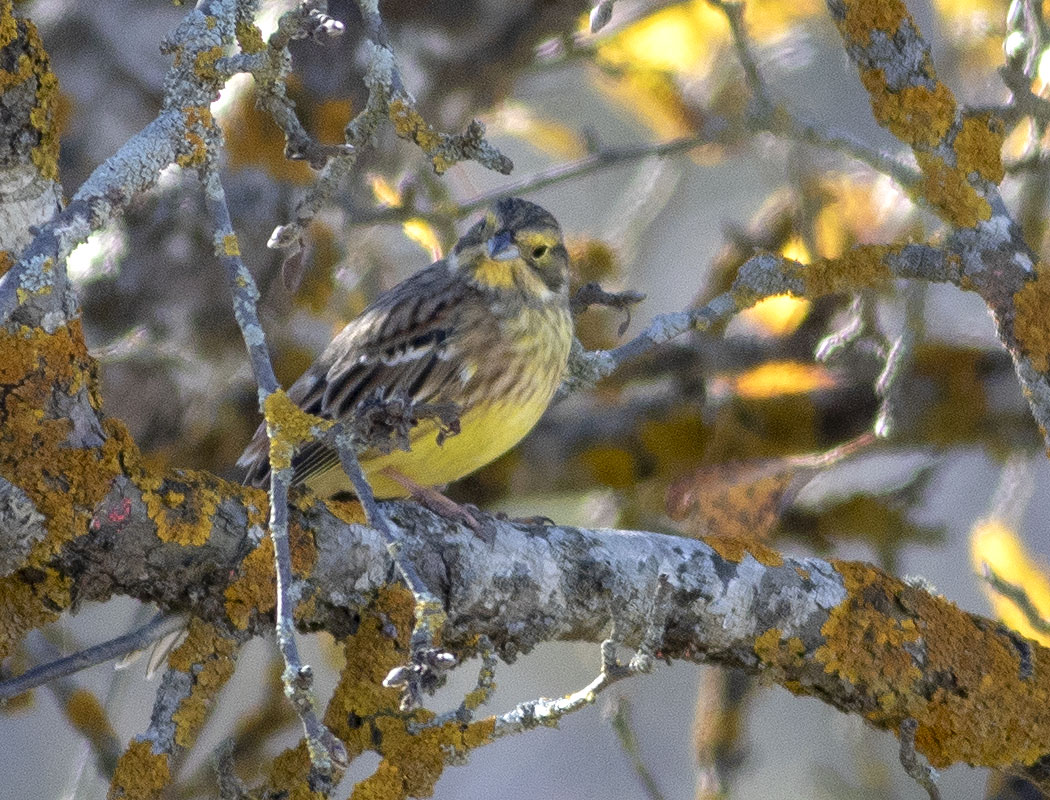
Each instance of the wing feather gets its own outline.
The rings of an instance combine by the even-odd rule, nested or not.
[[[288,391],[289,397],[308,412],[331,420],[343,417],[362,401],[377,394],[387,397],[402,393],[417,401],[426,402],[458,395],[463,379],[457,367],[456,334],[462,323],[463,292],[475,291],[454,276],[444,261],[438,261],[377,298],[360,316],[348,324],[333,340],[319,358]],[[293,460],[293,484],[303,483],[306,479],[339,463],[335,451],[314,442],[304,447]],[[267,436],[262,424],[237,464],[248,468],[245,483],[264,487],[269,479]]]

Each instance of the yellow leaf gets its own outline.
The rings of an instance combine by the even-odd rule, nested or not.
[[[442,249],[438,235],[431,224],[420,218],[413,218],[406,221],[403,225],[403,232],[408,238],[428,251],[433,260],[439,260],[442,256]]]
[[[396,208],[401,206],[402,202],[401,194],[398,189],[391,184],[383,177],[379,175],[374,175],[370,177],[370,184],[377,203],[383,206]]]
[[[599,44],[596,52],[600,61],[619,66],[654,69],[678,73],[703,74],[707,72],[706,62],[711,52],[712,35],[724,34],[726,24],[723,15],[706,3],[690,3],[668,7],[647,16]]]
[[[777,295],[765,299],[739,315],[742,322],[760,334],[775,337],[784,336],[793,332],[806,317],[810,308],[810,302],[804,298],[798,298],[788,295]]]
[[[833,387],[835,382],[831,374],[821,365],[787,361],[776,361],[763,364],[737,376],[733,380],[734,388],[737,395],[746,399],[767,399],[786,395],[801,394]]]
[[[977,522],[971,534],[971,555],[974,568],[979,575],[983,575],[986,566],[1000,579],[1024,591],[1031,602],[1034,609],[1043,619],[1050,620],[1050,581],[1045,570],[1034,562],[1015,531],[1001,519],[992,518]],[[987,585],[986,592],[997,616],[1004,624],[1022,635],[1035,640],[1046,646],[1050,646],[1050,635],[1040,632],[1034,628],[1021,608],[1013,601]]]

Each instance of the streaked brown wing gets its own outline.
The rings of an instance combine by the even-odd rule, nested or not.
[[[455,334],[462,317],[464,294],[474,291],[455,279],[444,261],[438,261],[382,295],[356,319],[349,323],[333,340],[319,358],[289,390],[289,397],[308,412],[332,420],[349,413],[359,402],[380,392],[385,397],[401,393],[421,402],[441,399],[453,383],[461,382]],[[248,467],[245,483],[262,487],[269,481],[268,448],[265,426],[261,425],[237,464]],[[338,464],[338,457],[330,448],[314,443],[303,448],[293,460],[294,484],[302,483],[312,475]]]

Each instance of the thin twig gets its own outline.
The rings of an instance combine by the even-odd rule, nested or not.
[[[1050,634],[1050,620],[1044,618],[1031,599],[1024,587],[1016,585],[1007,581],[994,572],[986,562],[983,566],[983,577],[987,582],[997,593],[1010,600],[1018,607],[1034,630],[1043,634]]]
[[[660,789],[652,772],[642,757],[637,738],[632,727],[630,715],[631,709],[630,704],[626,697],[620,696],[614,702],[614,711],[611,717],[611,724],[623,751],[628,758],[634,771],[640,780],[646,795],[651,800],[664,800],[664,796]]]
[[[708,0],[709,4],[722,11],[727,20],[738,59],[744,72],[745,80],[753,99],[750,122],[755,131],[763,131],[843,153],[894,179],[902,188],[911,189],[918,185],[920,177],[918,171],[892,157],[865,144],[848,133],[828,130],[799,120],[782,106],[774,102],[753,52],[743,19],[744,3],[721,0]]]
[[[364,474],[356,454],[357,444],[351,432],[337,423],[332,440],[335,445],[343,470],[353,485],[355,493],[364,510],[368,524],[380,533],[390,556],[415,599],[415,622],[410,641],[411,667],[397,668],[384,681],[385,686],[403,686],[402,707],[407,710],[419,706],[424,687],[435,677],[435,673],[447,670],[456,663],[451,654],[435,649],[434,644],[445,622],[444,604],[431,593],[411,562],[402,556],[400,543],[375,499],[373,491]]]
[[[157,615],[147,624],[131,632],[68,656],[30,669],[18,676],[0,681],[0,702],[8,700],[24,692],[52,681],[119,657],[135,650],[145,648],[163,636],[183,628],[186,622],[184,615],[162,614]]]
[[[918,723],[914,718],[909,717],[902,721],[899,726],[900,748],[899,755],[901,763],[906,773],[924,788],[931,800],[940,800],[941,795],[936,784],[937,771],[929,765],[922,762],[915,748],[915,739]]]
[[[286,694],[296,709],[304,728],[313,765],[320,774],[330,778],[349,763],[345,747],[319,720],[312,691],[312,670],[300,660],[295,636],[294,605],[290,596],[293,578],[288,529],[288,491],[292,476],[290,461],[282,468],[277,468],[271,447],[269,528],[275,552],[276,587],[276,636],[285,665],[282,677]],[[247,348],[253,372],[259,391],[260,407],[279,387],[266,345],[256,306],[259,295],[254,280],[241,259],[222,184],[214,168],[205,168],[203,176],[207,209],[213,221],[215,250],[224,269],[233,298],[235,316]],[[279,432],[273,421],[267,418],[267,432],[272,437]]]
[[[902,332],[889,348],[884,367],[875,384],[875,391],[881,402],[874,424],[875,435],[881,438],[887,438],[892,435],[896,399],[899,394],[898,388],[902,374],[907,371],[911,363],[916,342],[922,333],[926,285],[911,281],[905,290],[905,318]]]

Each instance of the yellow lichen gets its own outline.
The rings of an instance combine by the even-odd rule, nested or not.
[[[93,376],[94,365],[86,351],[79,323],[72,323],[49,334],[34,329],[0,330],[0,417],[5,421],[0,430],[0,475],[26,493],[45,520],[46,535],[32,546],[24,565],[29,569],[0,580],[0,658],[31,628],[50,620],[69,603],[69,582],[47,565],[67,541],[88,530],[91,512],[109,491],[113,478],[122,473],[121,454],[135,447],[120,424],[109,419],[100,422],[105,439],[99,447],[81,448],[68,446],[74,428],[67,418],[50,419],[42,409],[55,408],[60,401],[86,403],[97,412],[101,404]]]
[[[283,390],[277,390],[269,395],[264,402],[264,413],[269,427],[272,431],[270,438],[270,455],[271,467],[276,470],[286,469],[291,466],[292,455],[297,447],[313,439],[316,433],[330,428],[333,423],[306,413],[298,405],[291,401]]]
[[[227,256],[240,256],[240,250],[238,240],[236,234],[230,234],[223,237],[223,253]]]
[[[814,653],[814,659],[865,699],[864,716],[874,723],[894,728],[907,717],[917,721],[916,747],[936,768],[959,762],[992,767],[1032,763],[1044,754],[1050,731],[1050,652],[1031,642],[1024,642],[995,623],[964,613],[948,601],[886,575],[867,564],[835,562],[849,597],[831,612],[822,630],[825,641]]]
[[[805,664],[805,648],[800,638],[796,636],[782,639],[782,632],[776,627],[767,630],[756,638],[753,649],[755,653],[761,660],[761,666],[766,670],[769,677],[780,682],[786,682],[787,669],[796,669]]]
[[[171,776],[168,755],[153,752],[150,742],[143,740],[136,740],[131,742],[119,761],[113,776],[108,795],[109,800],[155,800],[170,782]]]
[[[205,129],[210,128],[214,124],[210,109],[206,106],[189,106],[182,110],[186,128],[185,137],[188,147],[176,157],[176,163],[185,168],[202,165],[207,159],[207,142],[204,135]]]
[[[845,14],[844,19],[839,23],[844,35],[853,43],[864,45],[870,44],[870,34],[876,30],[884,32],[892,37],[899,29],[902,21],[912,19],[906,7],[900,0],[847,0],[844,2]]]
[[[356,785],[352,798],[385,798],[428,797],[447,763],[490,741],[495,722],[492,718],[464,725],[457,722],[413,732],[409,725],[425,724],[433,719],[431,712],[421,710],[407,714],[398,710],[400,691],[383,687],[382,680],[390,669],[406,662],[413,617],[414,602],[410,594],[402,588],[388,587],[380,590],[374,602],[362,616],[356,632],[344,641],[345,665],[325,716],[325,723],[346,745],[350,759],[367,750],[374,750],[383,758],[374,774]],[[289,792],[291,797],[310,798],[307,780],[309,765],[301,745],[280,756],[270,774],[270,785]]]
[[[260,52],[264,49],[266,45],[261,32],[259,28],[249,20],[241,20],[237,22],[235,28],[235,33],[238,44],[243,52],[250,54]]]
[[[223,49],[217,45],[197,53],[194,62],[194,70],[198,77],[207,82],[219,82],[222,78],[215,66],[217,61],[223,56]]]
[[[932,90],[924,86],[906,86],[894,91],[888,87],[884,72],[880,69],[867,69],[860,72],[861,81],[869,93],[873,113],[877,121],[903,142],[912,146],[922,145],[933,146],[939,143],[948,132],[955,119],[956,105],[954,97],[949,89],[938,81]]]
[[[1035,269],[1035,279],[1027,281],[1013,296],[1014,306],[1016,310],[1014,321],[1014,336],[1035,369],[1044,373],[1050,370],[1050,317],[1047,312],[1050,307],[1050,269],[1040,262]]]
[[[143,492],[142,496],[149,517],[157,526],[156,532],[159,540],[191,546],[201,546],[208,541],[212,529],[214,515],[223,496],[227,496],[237,488],[205,472],[175,470],[170,475],[162,477],[154,473],[141,473],[135,482]]]
[[[968,173],[961,168],[948,166],[938,155],[916,151],[916,157],[924,176],[916,192],[927,201],[955,226],[964,228],[973,227],[980,221],[989,219],[991,215],[991,206],[968,181]]]
[[[887,609],[894,610],[894,595],[902,584],[864,563],[835,562],[842,577],[849,597],[831,612],[821,631],[826,641],[814,652],[814,659],[823,666],[826,673],[833,674],[870,694],[879,697],[885,715],[897,714],[901,718],[911,715],[916,698],[909,694],[909,688],[923,675],[904,645],[915,644],[920,634],[913,624],[903,625],[903,615],[886,614]]]
[[[761,564],[771,567],[780,567],[783,563],[783,558],[781,554],[758,540],[735,536],[720,536],[711,535],[699,537],[702,541],[714,550],[721,558],[732,563],[740,563],[748,554]]]
[[[813,298],[829,294],[855,291],[862,288],[876,288],[886,285],[893,277],[886,263],[886,258],[897,248],[881,245],[866,245],[853,248],[836,259],[819,259],[804,267],[801,272],[804,280],[806,296]]]
[[[169,655],[169,667],[192,674],[193,678],[190,694],[182,699],[172,718],[176,726],[175,741],[179,746],[188,747],[192,745],[206,718],[208,709],[222,687],[233,673],[235,646],[231,640],[221,635],[215,627],[193,617],[188,627],[186,640]]]
[[[966,175],[976,173],[982,179],[998,184],[1004,178],[1004,168],[1002,163],[1001,154],[1005,132],[1001,119],[987,114],[965,117],[953,145],[959,170]]]
[[[273,759],[267,777],[267,784],[273,790],[272,795],[287,798],[287,800],[327,800],[328,794],[311,790],[308,783],[311,767],[310,755],[304,741],[297,746],[286,750]]]
[[[28,19],[14,18],[11,3],[0,4],[0,47],[13,51],[5,54],[9,63],[13,62],[14,70],[0,69],[0,93],[33,81],[35,85],[35,103],[29,111],[28,122],[37,132],[37,141],[28,154],[30,159],[44,178],[56,181],[58,177],[59,139],[55,116],[59,93],[57,80],[50,68],[49,58],[35,25]]]
[[[246,629],[256,615],[268,615],[274,611],[276,604],[276,586],[273,543],[268,533],[240,564],[237,578],[228,585],[224,594],[227,615],[233,625],[241,630]],[[293,573],[300,576],[307,576],[315,563],[317,554],[312,532],[306,530],[297,525],[291,525],[289,532],[289,545],[291,553]]]
[[[69,592],[72,581],[58,575],[52,569],[40,572],[41,580],[24,578],[18,573],[0,578],[0,660],[6,658],[27,632],[53,621],[58,618],[58,610],[68,607],[71,598]]]
[[[416,108],[410,104],[396,98],[389,105],[389,116],[398,137],[414,142],[431,158],[433,168],[436,174],[443,174],[451,164],[443,155],[437,152],[441,144],[441,136],[430,124],[426,122]]]

